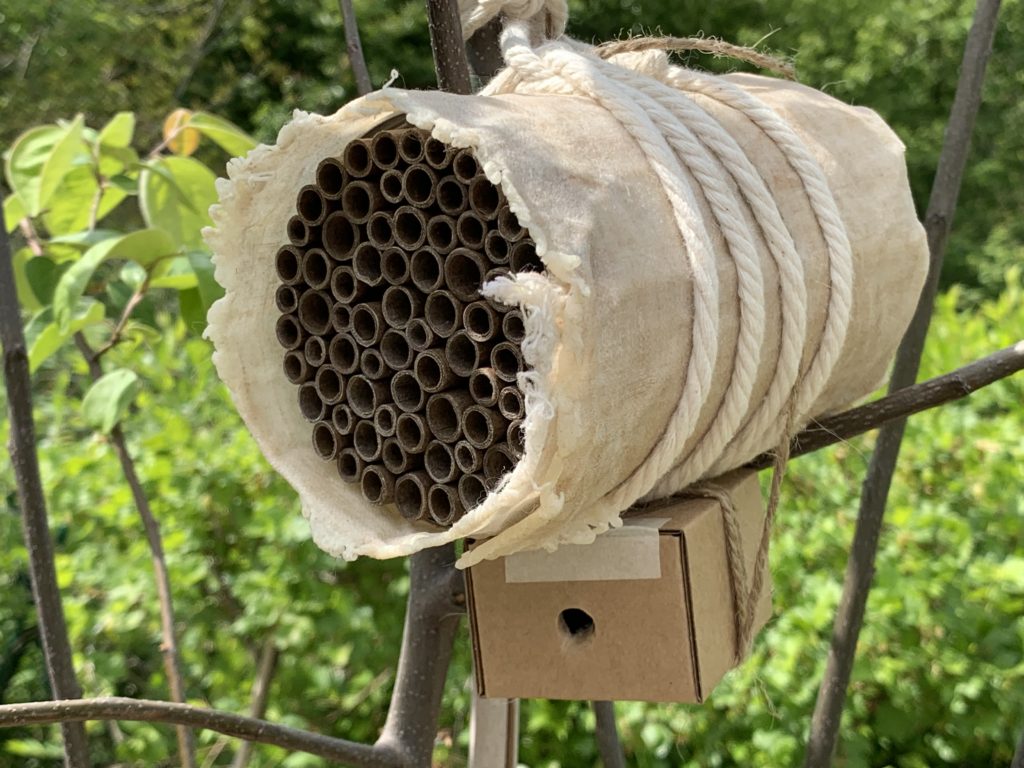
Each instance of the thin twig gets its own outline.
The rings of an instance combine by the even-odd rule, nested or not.
[[[358,94],[363,95],[370,93],[373,89],[361,43],[356,14],[351,0],[338,0],[343,20],[344,33],[347,53],[356,83]]]
[[[426,0],[430,37],[438,85],[441,90],[459,94],[470,94],[472,89],[468,63],[462,33],[458,5],[456,0]]]
[[[82,695],[75,673],[54,562],[54,552],[38,461],[27,349],[20,317],[11,252],[6,227],[0,227],[0,338],[2,342],[4,371],[10,427],[10,455],[16,481],[25,544],[28,552],[33,598],[38,612],[45,663],[54,697],[58,699],[75,699]],[[88,746],[83,726],[63,724],[65,766],[69,768],[89,768]],[[3,194],[0,190],[0,210],[3,205]]]
[[[257,674],[252,688],[250,713],[253,718],[263,719],[269,698],[269,692],[273,677],[277,667],[278,651],[275,638],[271,636],[264,645],[260,655]],[[248,766],[252,751],[252,742],[245,741],[240,746],[231,764],[231,768],[244,768]]]
[[[614,702],[608,701],[593,701],[592,705],[596,719],[595,735],[599,752],[604,768],[626,768],[625,757],[618,733],[615,715]]]
[[[174,91],[174,101],[180,103],[184,97],[201,63],[210,50],[210,42],[218,25],[226,4],[226,0],[216,0],[208,15],[203,31],[195,47],[185,74]]]
[[[309,732],[238,714],[177,703],[116,697],[26,703],[0,706],[0,728],[18,727],[26,725],[97,720],[115,720],[164,723],[209,730],[239,738],[318,756],[359,768],[404,768],[403,764],[393,755],[371,746]]]
[[[874,571],[874,565],[888,496],[906,424],[904,417],[881,428],[863,486],[858,518],[845,576],[843,592],[836,615],[826,667],[811,721],[805,768],[828,768],[837,743],[843,709]],[[916,379],[938,288],[939,278],[969,150],[975,120],[981,100],[985,71],[991,52],[1000,4],[999,0],[979,0],[965,47],[961,71],[925,219],[930,255],[929,274],[914,317],[899,349],[889,392],[911,386]]]

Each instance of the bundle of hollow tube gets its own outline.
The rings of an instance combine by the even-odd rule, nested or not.
[[[621,521],[620,513],[722,475],[781,443],[811,419],[849,405],[878,387],[916,304],[926,269],[926,246],[909,191],[901,142],[877,115],[792,82],[750,75],[713,76],[674,66],[660,50],[609,56],[564,38],[538,45],[512,22],[503,37],[507,66],[480,95],[467,96],[386,88],[352,102],[330,117],[298,113],[276,140],[229,164],[207,238],[215,253],[216,278],[227,291],[209,317],[217,369],[267,459],[297,490],[317,544],[338,556],[394,557],[468,536],[479,541],[460,564],[528,549],[587,542]]]

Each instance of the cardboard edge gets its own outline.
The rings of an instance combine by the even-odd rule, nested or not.
[[[473,664],[473,673],[477,696],[487,698],[483,666],[479,641],[479,629],[477,625],[475,603],[472,568],[466,568],[464,575],[466,594],[466,609],[468,622],[470,630],[470,641]]]
[[[687,620],[687,632],[689,636],[690,653],[696,703],[704,703],[704,693],[700,670],[699,652],[696,635],[693,611],[693,587],[690,577],[689,556],[686,537],[684,531],[677,531],[672,534],[680,539],[680,548],[681,568]]]

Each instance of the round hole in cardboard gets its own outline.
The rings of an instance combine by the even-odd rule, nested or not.
[[[595,632],[595,624],[593,618],[585,611],[579,608],[568,608],[560,612],[558,619],[559,629],[569,639],[575,642],[582,642],[592,637]]]

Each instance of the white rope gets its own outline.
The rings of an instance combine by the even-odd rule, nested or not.
[[[526,22],[532,25],[541,24],[541,34],[548,39],[556,39],[564,33],[569,14],[566,0],[459,0],[459,8],[464,39],[468,40],[474,33],[500,15],[510,21]]]

